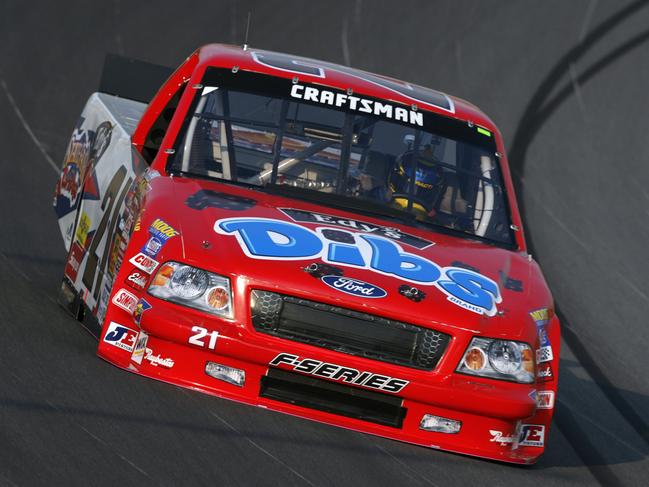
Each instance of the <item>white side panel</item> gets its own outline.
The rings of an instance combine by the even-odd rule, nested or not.
[[[55,207],[66,247],[70,252],[64,274],[101,322],[112,283],[123,256],[134,220],[133,204],[135,189],[133,183],[137,176],[145,171],[147,166],[131,146],[131,135],[146,105],[103,94],[95,93],[87,102],[69,145],[55,199]]]

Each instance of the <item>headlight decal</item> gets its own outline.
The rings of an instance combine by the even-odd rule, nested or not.
[[[534,355],[531,347],[527,343],[506,340],[475,337],[468,346],[456,370],[458,372],[471,375],[511,381],[522,383],[533,383],[535,379],[535,372]]]
[[[210,280],[208,273],[202,270],[188,266],[181,266],[175,270],[169,282],[169,287],[175,296],[184,300],[192,301],[204,295]]]
[[[227,318],[232,318],[233,314],[232,305],[232,292],[229,278],[194,267],[176,262],[167,262],[160,267],[149,287],[148,292],[153,296],[178,304]]]

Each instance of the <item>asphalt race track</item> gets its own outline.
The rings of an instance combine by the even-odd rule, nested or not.
[[[377,486],[533,485],[649,485],[649,261],[647,253],[649,237],[649,2],[607,0],[499,1],[298,1],[294,0],[149,2],[28,2],[0,1],[0,423],[0,486],[45,485]],[[344,430],[195,393],[123,372],[95,357],[96,341],[55,303],[63,268],[64,251],[51,203],[57,172],[69,137],[87,97],[97,88],[105,53],[112,52],[174,67],[195,48],[210,41],[242,44],[248,10],[253,12],[250,41],[253,46],[323,59],[405,79],[466,98],[481,107],[502,130],[510,154],[535,258],[540,261],[558,304],[564,326],[559,400],[546,454],[534,468],[514,467],[426,449]]]

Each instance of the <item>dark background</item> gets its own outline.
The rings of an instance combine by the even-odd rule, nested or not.
[[[0,5],[0,391],[0,485],[433,485],[646,485],[649,481],[649,375],[649,302],[647,244],[649,240],[649,41],[649,3],[595,0],[512,1],[294,1],[24,2],[1,0]],[[242,43],[248,11],[252,11],[250,45],[341,63],[433,87],[472,101],[493,118],[505,137],[534,255],[541,263],[564,320],[559,402],[545,457],[533,468],[514,467],[440,452],[364,435],[210,397],[128,374],[96,358],[94,340],[55,304],[65,253],[50,203],[57,173],[69,137],[87,97],[97,88],[105,53],[112,52],[174,67],[199,45],[210,42]]]

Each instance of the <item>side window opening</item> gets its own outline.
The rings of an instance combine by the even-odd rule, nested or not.
[[[144,142],[142,150],[142,154],[148,164],[151,164],[157,154],[170,123],[186,86],[186,82],[169,100],[164,108],[161,112],[149,131]]]

